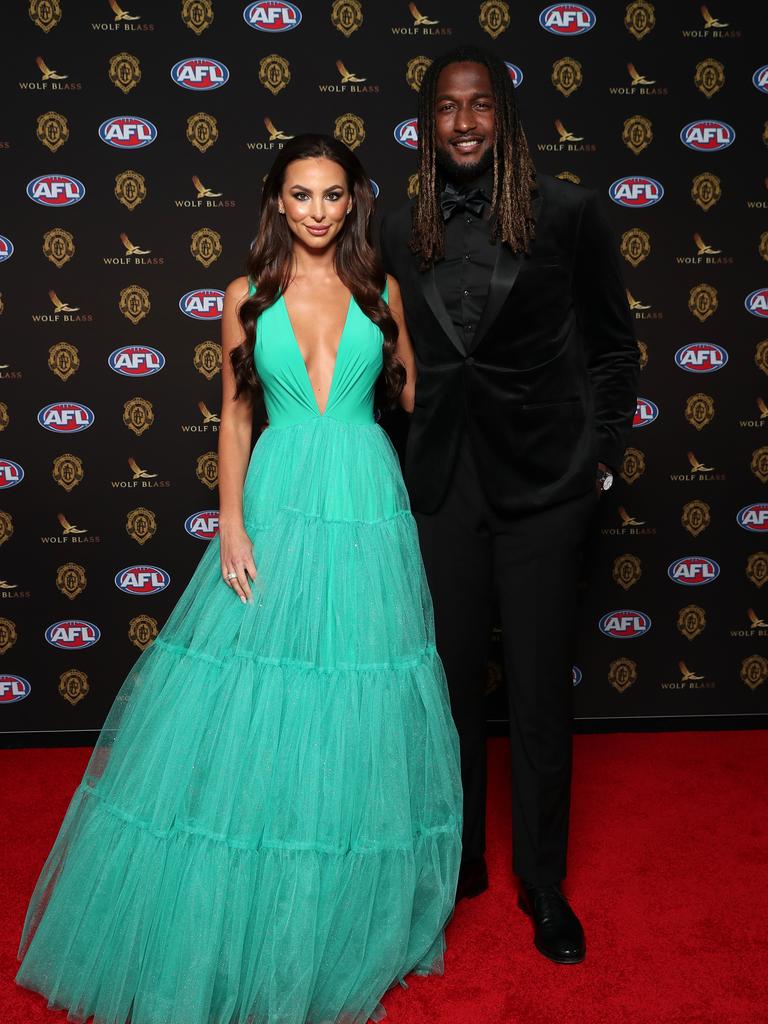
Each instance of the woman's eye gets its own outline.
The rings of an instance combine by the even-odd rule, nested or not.
[[[328,199],[332,201],[336,201],[341,198],[341,193],[330,193],[325,197]]]
[[[309,198],[307,194],[303,192],[295,193],[294,192],[293,197],[299,201],[303,201]]]

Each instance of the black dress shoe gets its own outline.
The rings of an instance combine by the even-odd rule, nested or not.
[[[463,898],[473,898],[485,891],[488,887],[487,865],[484,858],[480,857],[462,862],[458,877],[456,896],[456,902]]]
[[[558,883],[544,886],[533,886],[523,883],[519,891],[518,906],[533,919],[535,930],[534,944],[539,951],[554,962],[564,964],[579,963],[585,959],[585,937],[581,923],[562,892]]]

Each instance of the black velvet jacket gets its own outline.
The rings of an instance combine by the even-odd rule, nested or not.
[[[380,233],[385,269],[399,281],[417,365],[416,399],[406,446],[404,473],[414,509],[427,513],[436,510],[446,490],[463,429],[468,429],[479,472],[490,501],[498,513],[512,516],[548,507],[593,489],[598,461],[620,468],[634,417],[639,358],[616,242],[596,191],[539,173],[533,206],[537,233],[529,255],[514,255],[506,244],[498,244],[485,307],[472,341],[466,342],[458,334],[438,290],[434,269],[419,270],[420,258],[409,251],[410,203],[384,218]]]

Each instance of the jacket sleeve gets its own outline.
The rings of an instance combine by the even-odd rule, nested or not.
[[[573,283],[575,307],[586,350],[588,374],[593,388],[598,459],[616,471],[620,468],[631,431],[636,406],[639,358],[632,317],[628,304],[618,249],[612,229],[595,190],[591,190],[582,207],[577,231]]]

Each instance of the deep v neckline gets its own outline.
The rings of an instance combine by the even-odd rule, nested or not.
[[[354,297],[351,291],[345,318],[337,345],[330,385],[323,410],[321,412],[314,390],[309,372],[295,333],[285,299],[284,293],[281,291],[279,296],[297,355],[304,369],[304,377],[308,385],[317,414],[321,418],[325,415],[330,405],[336,379],[336,374],[343,341],[346,333],[354,301]]]

